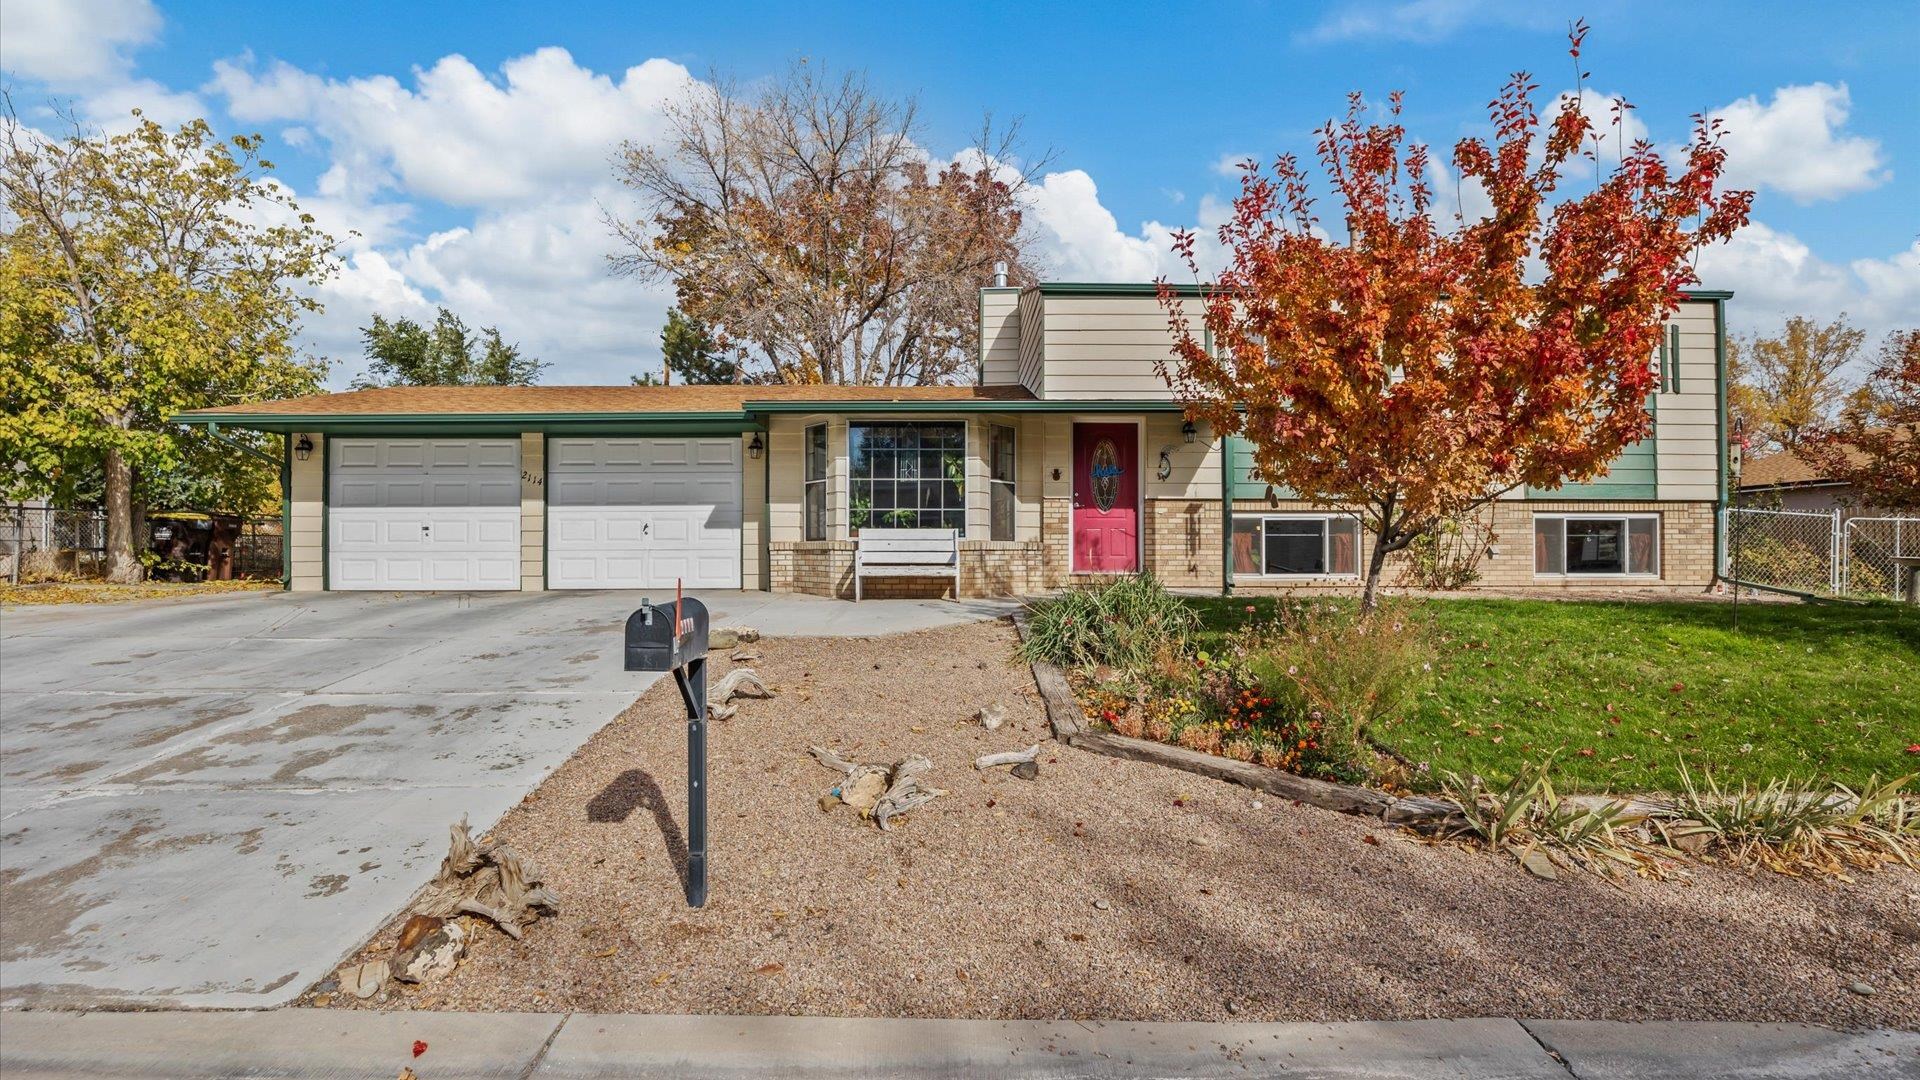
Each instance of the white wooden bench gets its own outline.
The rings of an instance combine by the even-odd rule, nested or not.
[[[863,528],[858,536],[854,564],[855,601],[862,599],[862,580],[867,577],[926,576],[952,578],[954,599],[959,599],[958,529],[889,529]]]

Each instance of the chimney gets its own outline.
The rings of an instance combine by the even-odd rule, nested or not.
[[[994,271],[994,288],[1005,288],[1008,283],[1008,264],[1004,261],[995,262]]]

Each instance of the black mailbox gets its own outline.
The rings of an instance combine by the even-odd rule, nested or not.
[[[710,620],[706,607],[698,600],[677,595],[671,604],[654,604],[643,598],[641,607],[630,615],[625,626],[624,671],[672,672],[686,709],[688,748],[688,858],[684,885],[690,906],[702,907],[707,897],[707,821],[706,804],[707,770],[706,728],[707,714],[707,656]]]
[[[625,670],[666,672],[685,667],[693,661],[705,659],[708,647],[709,617],[704,604],[694,598],[680,598],[673,603],[656,605],[644,599],[641,607],[630,615],[625,628]]]

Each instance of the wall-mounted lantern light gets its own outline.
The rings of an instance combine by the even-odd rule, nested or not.
[[[752,460],[760,460],[765,447],[760,433],[756,432],[747,447],[749,455]]]
[[[308,460],[314,449],[314,444],[308,435],[302,433],[294,447],[295,456],[302,461]]]
[[[1190,444],[1195,443],[1197,436],[1197,431],[1195,423],[1189,419],[1183,422],[1181,430],[1184,442]]]

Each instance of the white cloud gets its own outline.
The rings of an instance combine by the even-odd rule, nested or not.
[[[1241,153],[1224,153],[1213,163],[1212,171],[1217,175],[1238,181],[1243,174],[1243,164],[1250,160],[1257,160],[1256,155]]]
[[[1379,39],[1429,43],[1443,41],[1469,26],[1498,25],[1542,28],[1561,24],[1564,20],[1541,3],[1522,0],[1358,0],[1338,5],[1301,36],[1304,41],[1321,44],[1362,39]]]
[[[1727,182],[1737,187],[1770,188],[1803,203],[1835,198],[1876,187],[1890,179],[1878,140],[1842,133],[1852,106],[1848,86],[1822,83],[1779,87],[1764,106],[1755,94],[1736,101],[1711,114],[1725,123],[1724,145],[1728,153]]]
[[[658,58],[626,70],[619,81],[577,65],[565,49],[549,47],[505,61],[496,80],[455,54],[414,72],[412,87],[386,75],[340,80],[326,79],[281,62],[257,72],[247,60],[218,62],[213,83],[238,121],[297,123],[329,142],[342,178],[340,188],[364,197],[387,188],[461,207],[549,197],[556,185],[577,189],[607,176],[611,156],[623,138],[644,141],[660,132],[661,107],[692,83],[686,68]]]
[[[171,128],[209,115],[205,103],[193,92],[173,91],[152,80],[139,79],[113,83],[92,89],[80,100],[79,118],[91,128],[109,134],[131,131],[136,125],[132,110],[139,109],[144,117]]]
[[[1729,321],[1736,332],[1769,331],[1790,315],[1804,315],[1827,321],[1844,312],[1874,340],[1890,330],[1915,326],[1920,307],[1920,241],[1886,258],[1858,259],[1843,267],[1822,259],[1798,237],[1753,221],[1729,242],[1702,251],[1697,268],[1704,288],[1733,290],[1735,295],[1728,308]]]
[[[1185,276],[1172,253],[1171,227],[1147,222],[1136,235],[1123,231],[1112,213],[1100,201],[1097,187],[1089,174],[1077,169],[1048,173],[1028,192],[1032,215],[1040,229],[1040,249],[1049,277],[1072,281],[1148,281],[1161,274]]]
[[[16,76],[67,90],[122,78],[131,67],[129,51],[154,40],[161,26],[161,16],[147,0],[9,0],[0,14],[0,65]]]

